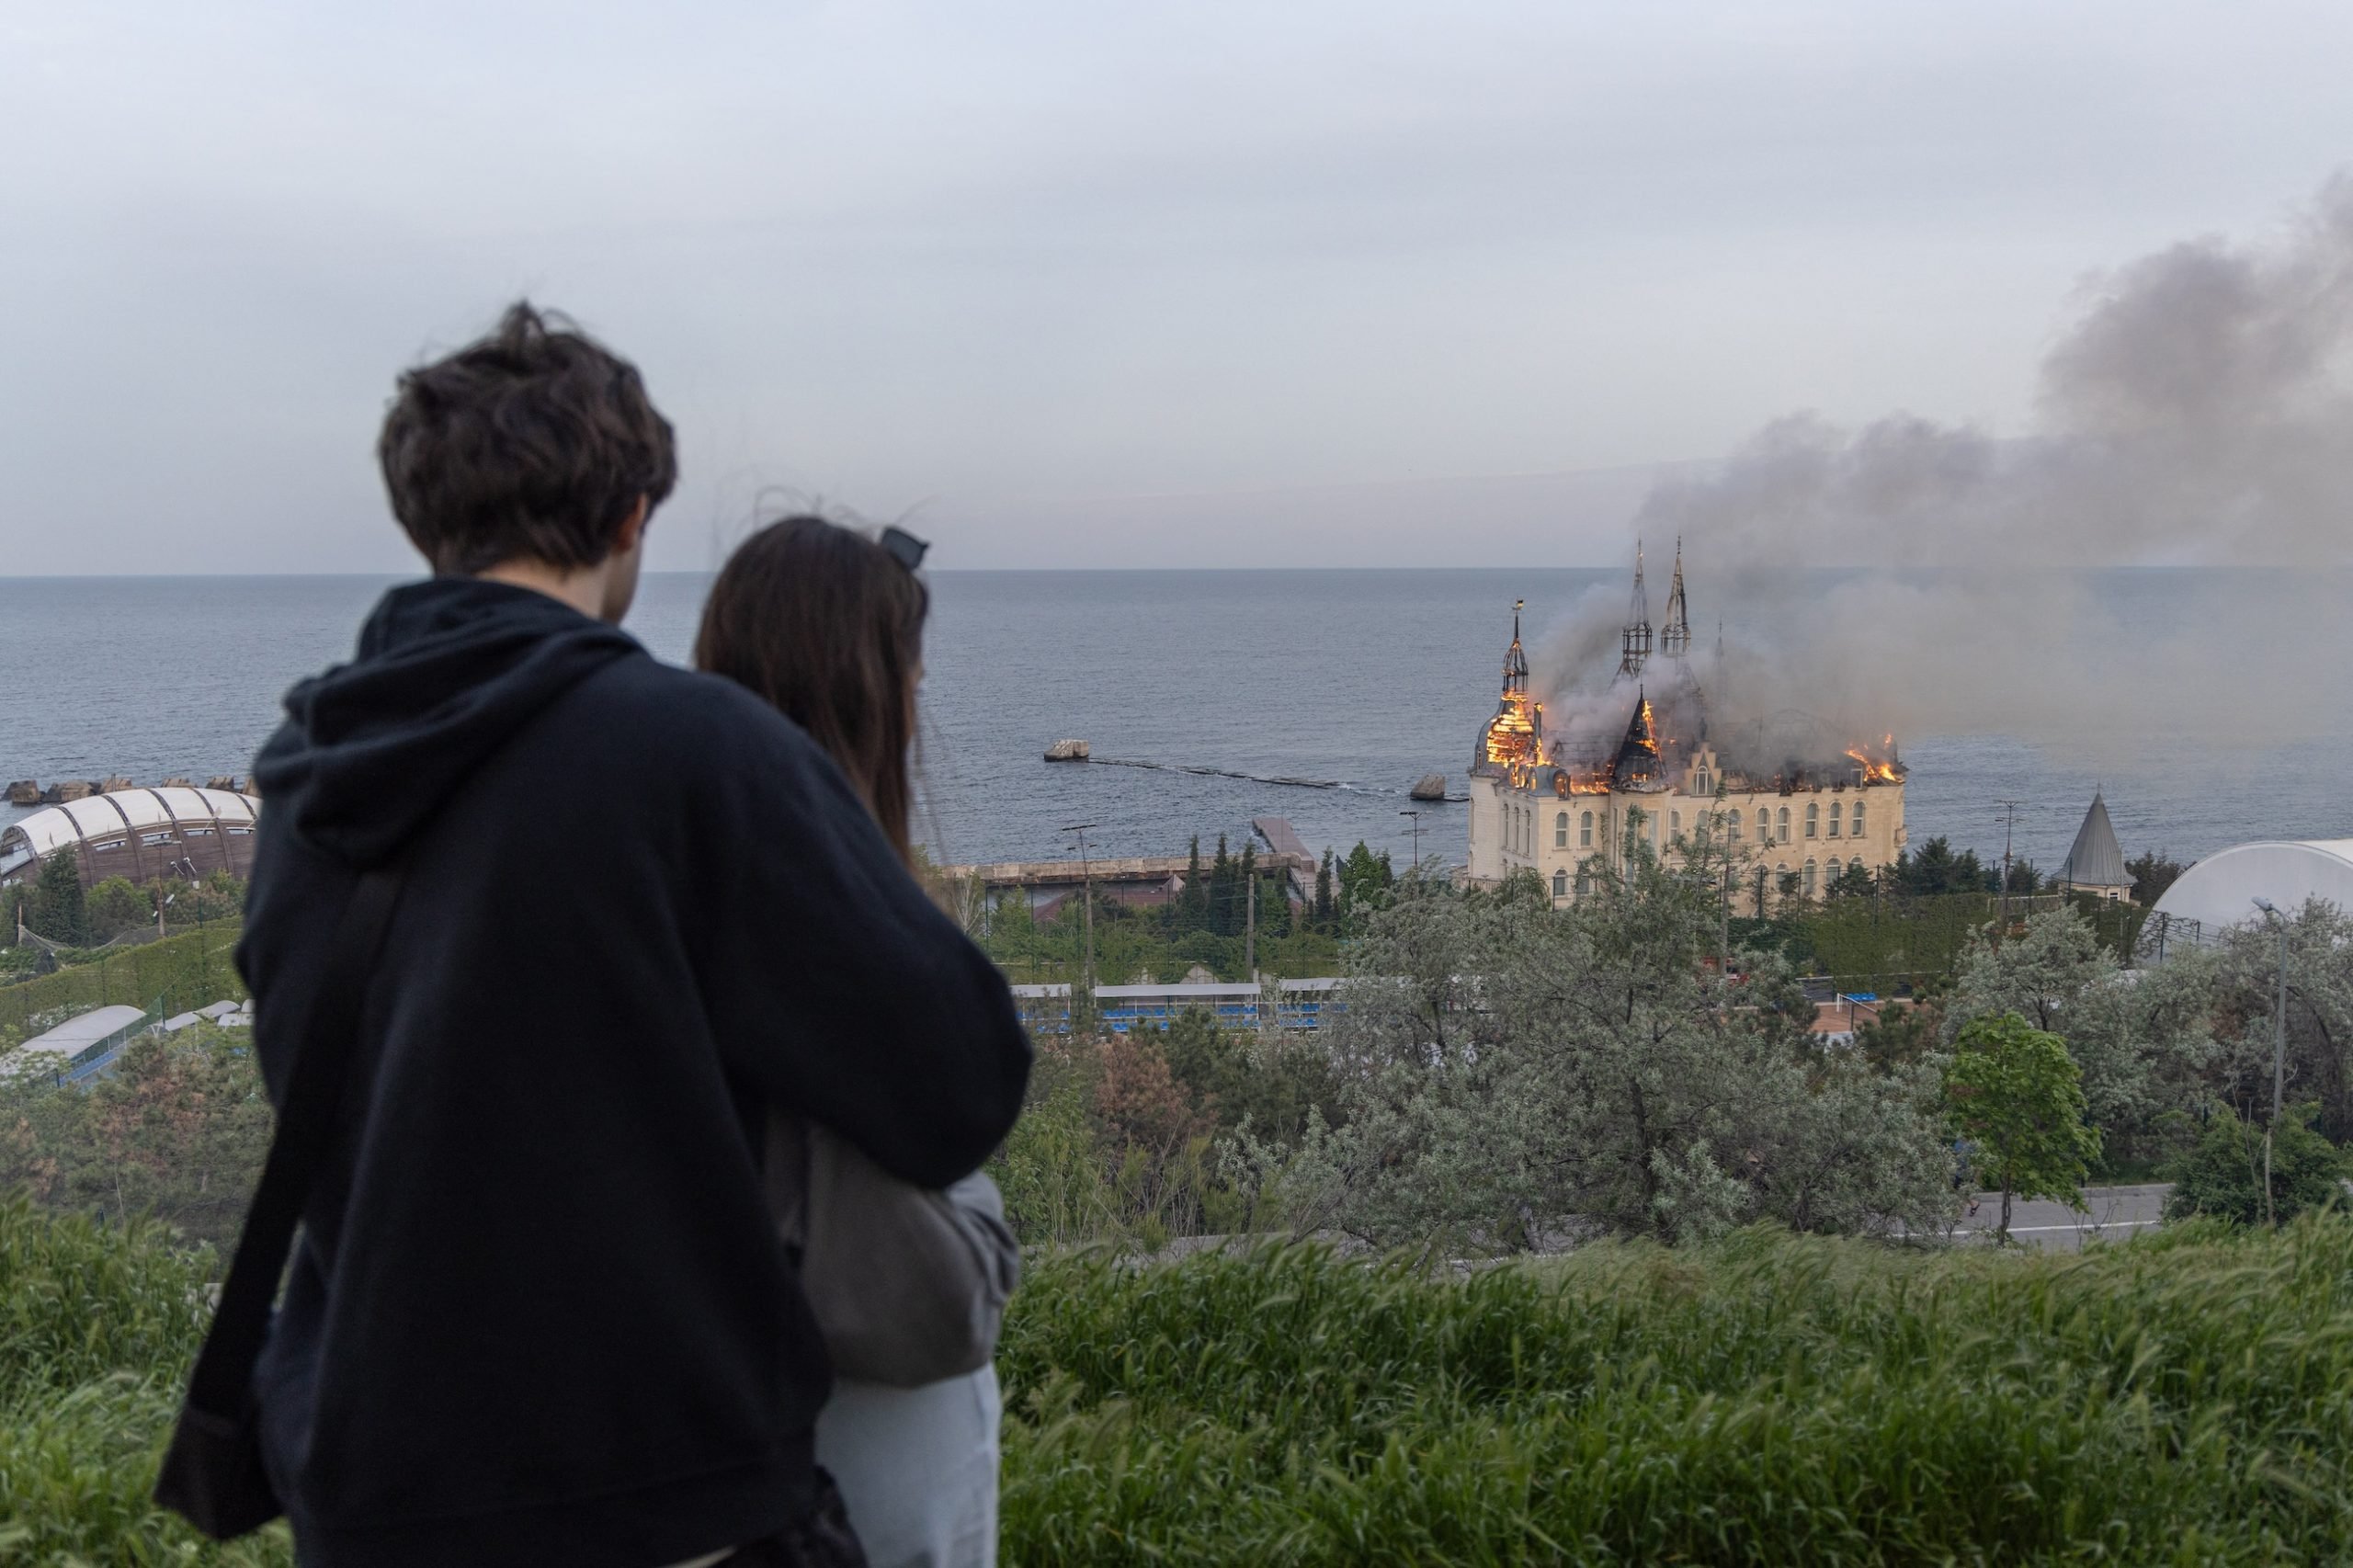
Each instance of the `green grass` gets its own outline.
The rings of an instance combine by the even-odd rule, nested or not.
[[[1039,1261],[1015,1304],[999,1359],[1007,1388],[1003,1559],[1008,1563],[2338,1563],[2353,1550],[2353,1222],[2318,1215],[2274,1237],[2195,1224],[2075,1256],[1895,1252],[1855,1242],[1745,1232],[1703,1250],[1623,1244],[1442,1282],[1301,1249],[1145,1268],[1079,1256]],[[149,1232],[107,1230],[0,1204],[0,1562],[286,1564],[283,1534],[215,1550],[149,1508],[144,1495],[198,1327],[190,1296],[206,1269]]]
[[[80,1216],[46,1214],[19,1200],[0,1200],[0,1562],[55,1564],[290,1564],[291,1548],[281,1529],[223,1550],[151,1506],[147,1491],[203,1325],[199,1304],[210,1267],[209,1255],[177,1250],[157,1228],[102,1226]]]
[[[1890,1253],[1858,1243],[1750,1233],[1697,1254],[1627,1245],[1444,1284],[1299,1252],[1137,1270],[1099,1263],[1048,1263],[1027,1284],[1001,1358],[1010,1402],[1005,1507],[1007,1560],[1025,1563],[1737,1562],[2342,1562],[2353,1545],[2353,1227],[2331,1218],[2265,1238],[2196,1227],[2077,1257]]]

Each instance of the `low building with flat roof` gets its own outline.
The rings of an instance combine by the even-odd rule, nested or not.
[[[28,1077],[70,1082],[101,1070],[138,1029],[153,1021],[152,1013],[129,1005],[111,1005],[82,1014],[0,1055],[0,1076],[13,1079]]]

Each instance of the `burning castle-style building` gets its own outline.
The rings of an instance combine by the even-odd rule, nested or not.
[[[1761,913],[1792,898],[1819,898],[1843,878],[1872,875],[1893,863],[1904,845],[1903,767],[1892,737],[1844,747],[1822,741],[1816,722],[1801,714],[1771,733],[1759,722],[1737,738],[1711,737],[1710,702],[1693,670],[1686,588],[1678,544],[1664,625],[1654,637],[1638,545],[1631,615],[1621,633],[1619,665],[1597,697],[1570,699],[1574,710],[1549,730],[1545,708],[1531,690],[1517,608],[1497,711],[1481,731],[1470,771],[1469,879],[1488,886],[1521,870],[1539,876],[1558,905],[1573,902],[1603,872],[1620,869],[1636,838],[1673,862],[1700,837],[1731,853],[1740,910]],[[1714,676],[1723,675],[1721,639]]]

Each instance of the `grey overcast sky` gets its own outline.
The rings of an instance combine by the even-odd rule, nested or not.
[[[1383,4],[1379,0],[1038,4],[293,4],[0,1],[0,573],[411,570],[371,469],[373,431],[396,369],[479,331],[516,294],[564,308],[640,363],[680,431],[686,479],[654,531],[655,566],[704,568],[767,496],[800,493],[882,517],[914,507],[942,566],[1576,564],[1614,560],[1654,465],[1718,458],[1774,417],[1806,410],[1844,425],[1902,410],[2002,435],[2029,417],[2039,362],[2095,272],[2200,233],[2260,240],[2353,156],[2353,5],[2331,4]]]

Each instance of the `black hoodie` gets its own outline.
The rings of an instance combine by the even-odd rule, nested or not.
[[[936,1187],[973,1170],[1017,1116],[1029,1055],[1002,978],[910,879],[840,771],[791,723],[731,683],[661,665],[627,635],[529,589],[446,578],[393,589],[370,615],[354,662],[297,687],[255,770],[266,805],[239,965],[256,998],[256,1043],[273,1094],[281,1096],[330,935],[359,869],[401,857],[406,887],[368,999],[335,1153],[308,1208],[284,1306],[256,1376],[268,1460],[306,1564],[653,1568],[773,1532],[806,1506],[812,1421],[831,1383],[821,1345],[763,1206],[748,1131],[772,1105],[831,1124],[896,1176]]]

